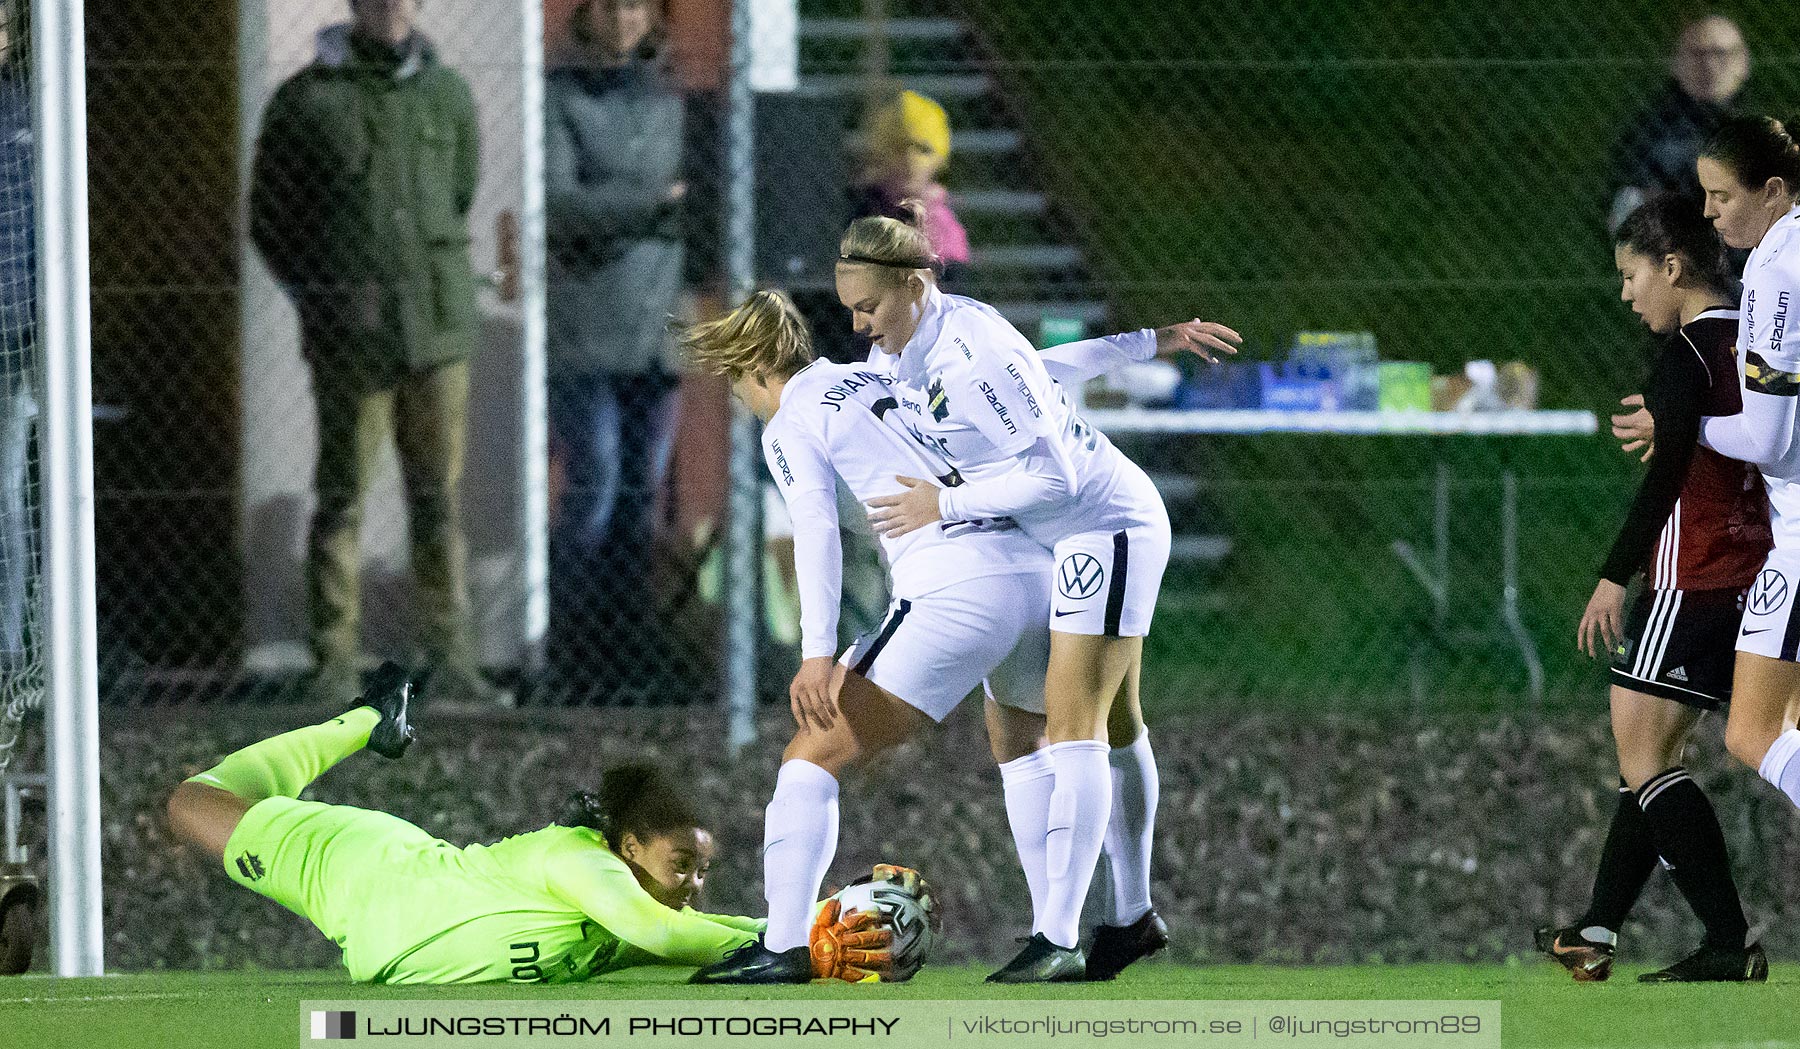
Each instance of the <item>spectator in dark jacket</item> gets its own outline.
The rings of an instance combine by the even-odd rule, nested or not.
[[[667,324],[681,288],[684,251],[682,243],[684,104],[663,72],[656,14],[649,0],[585,0],[571,14],[576,60],[552,72],[546,87],[547,228],[549,248],[549,424],[563,468],[562,498],[553,518],[551,655],[556,668],[580,680],[601,672],[616,680],[631,670],[619,663],[627,653],[656,648],[650,568],[654,560],[656,500],[673,452],[676,379]]]
[[[1616,230],[1626,216],[1652,196],[1668,193],[1697,198],[1701,195],[1694,164],[1701,148],[1724,119],[1734,114],[1750,71],[1750,54],[1738,24],[1722,15],[1711,15],[1689,22],[1683,29],[1671,63],[1672,77],[1647,106],[1636,115],[1613,149],[1612,199],[1608,217],[1608,230]]]
[[[470,89],[414,27],[420,0],[351,0],[352,24],[322,31],[315,62],[281,85],[264,114],[251,180],[251,238],[299,312],[303,353],[311,369],[319,435],[314,514],[306,568],[311,644],[320,700],[342,706],[358,694],[361,503],[382,444],[394,437],[405,481],[420,629],[437,696],[468,702],[510,704],[477,670],[466,589],[466,549],[459,516],[471,358],[479,329],[467,223],[478,180],[477,121]]]

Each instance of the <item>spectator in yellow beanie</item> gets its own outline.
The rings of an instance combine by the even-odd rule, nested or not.
[[[860,182],[852,190],[854,216],[881,215],[904,219],[903,201],[917,198],[925,208],[925,233],[945,268],[945,281],[953,284],[961,268],[970,261],[968,234],[951,209],[948,190],[937,180],[949,161],[951,137],[948,115],[939,103],[915,91],[902,90],[873,112],[869,123],[869,153]]]

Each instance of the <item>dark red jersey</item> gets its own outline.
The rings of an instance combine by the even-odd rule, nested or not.
[[[1739,323],[1736,310],[1720,307],[1706,311],[1665,340],[1654,364],[1644,398],[1656,422],[1656,452],[1601,575],[1623,585],[1640,569],[1656,589],[1707,590],[1740,589],[1752,584],[1772,544],[1768,503],[1760,474],[1754,466],[1725,457],[1698,445],[1700,418],[1741,412],[1741,389],[1734,347]]]

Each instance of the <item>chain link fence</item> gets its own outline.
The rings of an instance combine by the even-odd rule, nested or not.
[[[1457,377],[1474,358],[1527,364],[1538,409],[1599,416],[1641,381],[1647,341],[1617,297],[1605,229],[1618,186],[1612,145],[1665,88],[1685,5],[1512,1],[1419,14],[1380,4],[1171,4],[1127,10],[1096,0],[818,0],[753,6],[748,64],[734,70],[731,12],[700,0],[647,4],[651,30],[620,64],[598,61],[633,3],[366,0],[361,9],[416,14],[419,33],[384,52],[351,39],[344,0],[134,0],[91,9],[88,23],[97,514],[103,697],[132,732],[162,727],[142,707],[199,700],[341,702],[359,670],[393,657],[435,670],[441,691],[476,709],[604,704],[718,703],[726,688],[727,560],[733,417],[723,388],[667,356],[665,319],[712,315],[750,280],[793,291],[831,354],[859,353],[829,283],[837,233],[854,213],[891,204],[892,105],[903,88],[940,107],[950,141],[940,181],[968,242],[948,284],[996,305],[1040,343],[1203,315],[1246,332],[1244,360],[1230,370],[1086,391],[1095,419],[1159,481],[1179,536],[1146,660],[1146,708],[1187,718],[1186,739],[1210,740],[1217,716],[1258,709],[1271,739],[1292,712],[1374,715],[1593,708],[1602,675],[1574,652],[1573,629],[1640,467],[1579,425],[1483,436],[1415,423],[1405,434],[1273,433],[1186,418],[1282,393],[1254,364],[1281,365],[1302,332],[1372,333],[1381,358]],[[0,94],[0,772],[39,683],[31,385],[29,142],[16,120],[24,68],[6,49]],[[758,515],[755,646],[763,698],[783,695],[795,660],[797,613],[778,500]],[[1770,9],[1742,18],[1753,70],[1739,107],[1781,113],[1800,96],[1800,31]],[[885,601],[872,543],[849,528],[845,633],[874,621]],[[743,263],[731,188],[754,169],[755,258]],[[756,87],[748,140],[729,132],[734,71]],[[108,806],[109,818],[155,828],[146,785]],[[718,731],[709,719],[643,719],[671,739]],[[935,126],[932,105],[906,101],[899,117]],[[1733,838],[1767,845],[1746,816]]]
[[[93,21],[96,380],[102,627],[108,695],[123,702],[224,698],[344,700],[374,660],[394,657],[434,671],[434,691],[472,705],[689,699],[712,694],[719,618],[700,581],[721,533],[724,391],[683,379],[664,349],[666,320],[717,294],[716,141],[724,27],[702,18],[656,33],[624,70],[598,70],[595,5],[312,1],[231,5],[135,5]]]
[[[1280,5],[1179,3],[1129,11],[1085,0],[1044,3],[823,0],[802,5],[802,90],[842,94],[910,87],[943,103],[955,133],[944,183],[972,242],[960,289],[1000,306],[1028,336],[1046,342],[1199,316],[1236,325],[1249,339],[1239,363],[1147,395],[1150,402],[1200,408],[1251,407],[1296,392],[1260,373],[1256,361],[1281,367],[1303,332],[1373,333],[1382,362],[1416,362],[1438,375],[1439,408],[1457,396],[1467,361],[1521,362],[1503,392],[1516,404],[1597,415],[1598,435],[1567,415],[1517,419],[1519,435],[1451,436],[1443,419],[1432,433],[1387,436],[1265,433],[1240,422],[1111,412],[1117,391],[1090,389],[1091,418],[1159,480],[1178,538],[1146,664],[1146,703],[1397,710],[1588,704],[1602,691],[1600,670],[1575,652],[1574,630],[1640,469],[1603,435],[1606,415],[1642,382],[1650,340],[1619,299],[1606,225],[1617,194],[1639,169],[1692,162],[1621,154],[1620,140],[1670,106],[1674,61],[1695,82],[1734,83],[1730,33],[1683,38],[1686,6],[1509,2],[1416,13],[1378,4]],[[1781,113],[1799,97],[1793,26],[1749,11],[1740,22],[1752,75],[1726,108]]]
[[[599,65],[619,4],[407,2],[431,51],[358,54],[343,1],[125,4],[89,20],[100,601],[106,695],[117,701],[337,696],[358,667],[389,656],[433,667],[471,703],[710,702],[720,695],[729,412],[723,391],[668,357],[664,320],[714,312],[733,291],[727,275],[729,12],[682,0],[646,5],[653,29],[624,65]],[[883,202],[880,110],[903,87],[936,101],[950,126],[949,166],[937,175],[968,239],[950,286],[998,305],[1030,337],[1047,341],[1201,316],[1234,324],[1250,338],[1242,362],[1206,380],[1187,368],[1173,396],[1216,407],[1256,396],[1301,331],[1372,333],[1381,358],[1457,377],[1472,358],[1529,365],[1539,408],[1605,413],[1641,380],[1645,339],[1617,298],[1604,227],[1613,192],[1611,145],[1665,86],[1684,6],[1512,2],[1412,16],[1383,5],[1176,4],[1127,12],[1093,1],[802,0],[796,9],[752,4],[758,282],[792,289],[832,353],[858,352],[829,285],[831,250],[846,218]],[[1153,433],[1107,411],[1123,394],[1091,389],[1097,419],[1162,485],[1179,537],[1146,667],[1154,703],[1433,706],[1588,702],[1601,678],[1573,649],[1573,629],[1638,468],[1592,432],[1505,436]],[[779,515],[770,512],[760,585],[763,693],[783,691],[797,631]],[[1764,11],[1741,21],[1754,69],[1739,106],[1777,111],[1798,95],[1795,28]],[[848,630],[881,609],[881,570],[865,541],[850,579]],[[298,78],[326,86],[283,117],[273,100]],[[465,158],[458,106],[466,91],[480,154]],[[347,85],[366,61],[397,101]],[[434,76],[441,94],[406,92]]]

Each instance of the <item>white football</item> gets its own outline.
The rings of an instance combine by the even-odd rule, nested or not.
[[[923,967],[932,945],[931,916],[925,904],[915,895],[896,883],[870,880],[850,885],[835,895],[841,906],[841,918],[856,912],[878,911],[884,916],[893,934],[892,945],[893,970],[888,979],[895,982],[907,980]]]

